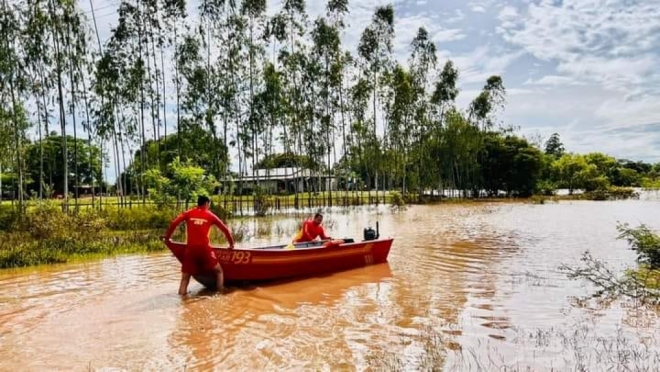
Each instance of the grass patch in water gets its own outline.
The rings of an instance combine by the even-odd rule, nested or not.
[[[151,207],[99,211],[91,208],[69,213],[63,212],[59,204],[51,202],[42,202],[31,205],[23,214],[16,213],[14,208],[0,208],[0,269],[62,263],[81,259],[113,256],[123,254],[163,251],[168,248],[158,239],[180,211]],[[272,221],[262,220],[256,228],[252,228],[245,220],[237,219],[227,221],[236,242],[241,242],[256,236],[272,235],[273,231]],[[218,229],[212,228],[210,238],[213,243],[222,246],[226,245],[226,240]],[[177,241],[185,241],[185,228],[182,224],[172,237]],[[279,225],[274,232],[285,232]]]
[[[424,328],[417,336],[399,335],[399,342],[382,348],[370,350],[366,358],[370,371],[405,371],[409,370],[432,371],[450,370],[455,371],[533,371],[542,366],[550,371],[585,371],[589,370],[636,371],[650,371],[660,364],[660,351],[652,346],[658,344],[654,337],[640,337],[638,342],[633,341],[619,326],[614,334],[601,334],[595,329],[599,321],[594,317],[559,326],[552,326],[545,328],[511,328],[503,339],[508,340],[508,345],[496,339],[487,338],[476,341],[480,348],[464,347],[453,341],[451,333],[436,330],[430,327]],[[498,346],[505,346],[510,349],[511,343],[518,351],[514,353],[517,360],[513,361],[506,357],[498,350]],[[446,365],[450,355],[453,362],[451,366]],[[411,350],[415,350],[415,356],[410,355]]]
[[[105,257],[123,254],[153,252],[167,249],[158,238],[161,232],[156,230],[149,232],[117,232],[94,236],[89,238],[76,239],[63,237],[56,237],[35,239],[24,233],[6,233],[0,234],[0,268],[11,268],[61,263],[88,258]]]

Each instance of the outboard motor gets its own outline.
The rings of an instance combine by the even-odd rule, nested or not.
[[[378,221],[376,224],[376,230],[375,230],[370,227],[364,229],[363,236],[364,241],[368,241],[377,239],[379,238],[378,225]]]

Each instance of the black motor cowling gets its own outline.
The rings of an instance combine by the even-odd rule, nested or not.
[[[375,230],[370,227],[364,229],[363,235],[363,239],[366,241],[374,240],[379,238],[378,225],[378,223],[376,223],[376,230]]]

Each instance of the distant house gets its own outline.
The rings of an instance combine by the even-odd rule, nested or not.
[[[93,189],[91,185],[83,184],[85,185],[74,186],[76,185],[73,186],[74,190],[78,189],[78,196],[82,197],[83,196],[91,196],[93,193],[92,189]],[[98,190],[98,186],[96,186],[97,191]]]
[[[266,192],[274,194],[286,194],[293,193],[297,190],[299,192],[337,190],[337,182],[335,177],[322,174],[313,171],[309,169],[296,167],[289,167],[287,168],[261,169],[256,169],[253,176],[252,172],[249,172],[239,179],[234,180],[236,183],[242,181],[244,191],[251,190],[256,186],[263,188]]]

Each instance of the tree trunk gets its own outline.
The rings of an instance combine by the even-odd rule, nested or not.
[[[65,115],[63,91],[62,72],[60,53],[60,46],[61,36],[55,24],[53,35],[56,57],[56,68],[59,104],[60,110],[60,122],[63,151],[63,186],[64,208],[68,209],[68,153],[66,137],[66,130]],[[55,12],[53,0],[50,0],[50,11],[52,20],[55,21]]]

